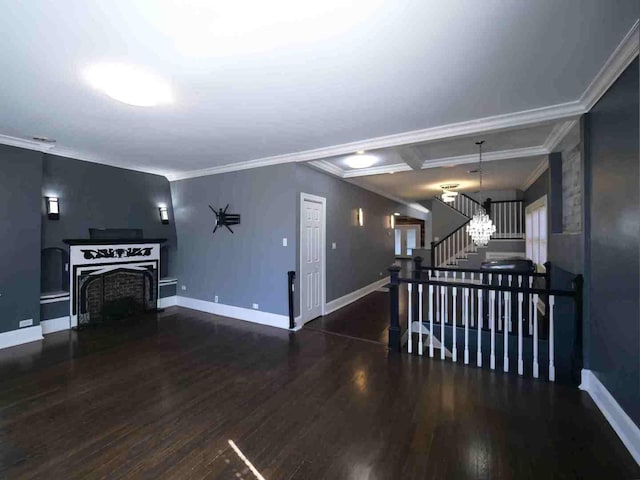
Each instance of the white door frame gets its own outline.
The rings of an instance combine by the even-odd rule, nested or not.
[[[321,283],[321,313],[324,317],[326,313],[326,227],[326,198],[301,192],[300,196],[299,215],[299,235],[298,239],[299,253],[299,271],[303,262],[303,249],[301,244],[301,240],[303,235],[303,227],[302,214],[305,200],[319,203],[322,205],[321,226],[321,250],[322,254],[321,271],[322,282]],[[312,319],[304,319],[302,315],[303,293],[303,282],[299,278],[299,291],[300,324],[295,327],[300,327]]]

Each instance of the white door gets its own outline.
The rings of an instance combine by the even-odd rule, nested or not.
[[[420,226],[406,225],[396,226],[395,233],[395,256],[412,256],[413,252],[420,244]]]
[[[323,314],[324,294],[324,227],[325,218],[324,211],[324,199],[303,194],[301,205],[301,235],[300,248],[301,260],[300,264],[301,320],[303,324]]]

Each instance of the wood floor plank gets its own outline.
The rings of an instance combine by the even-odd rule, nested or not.
[[[256,479],[247,464],[229,444],[229,439],[267,480],[283,479],[514,478],[640,478],[640,470],[587,395],[575,389],[416,356],[390,354],[381,342],[386,293],[374,293],[349,306],[345,313],[294,333],[175,307],[155,316],[116,328],[49,334],[42,344],[16,347],[0,352],[0,477],[11,479]]]

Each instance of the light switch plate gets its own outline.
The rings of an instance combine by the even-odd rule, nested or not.
[[[215,295],[214,298],[214,302],[217,303],[218,303],[219,300],[217,295]]]
[[[286,247],[288,243],[287,238],[283,238],[282,241],[282,246],[285,247]]]
[[[255,303],[252,306],[252,308],[257,310],[258,308],[259,310],[259,304]]]
[[[336,243],[334,242],[332,242],[332,249],[335,250],[336,248]]]

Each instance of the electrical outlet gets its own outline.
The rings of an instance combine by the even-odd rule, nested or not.
[[[252,308],[257,310],[258,308],[259,310],[259,305],[257,303],[253,303],[252,306]]]
[[[282,245],[283,247],[287,247],[288,243],[288,242],[287,238],[283,238],[282,241]]]
[[[28,327],[33,325],[33,319],[27,319],[19,322],[19,328]]]
[[[187,290],[187,286],[186,285],[182,285],[181,288],[181,290],[185,291]]]
[[[379,272],[379,276],[382,277],[383,276],[383,272]]]
[[[218,297],[216,294],[214,297],[214,302],[217,303],[218,303]]]

